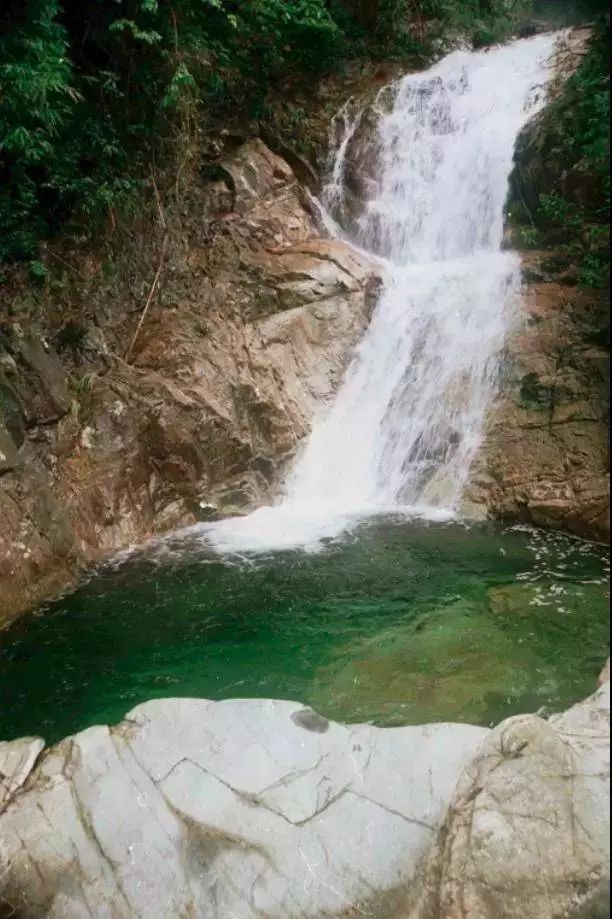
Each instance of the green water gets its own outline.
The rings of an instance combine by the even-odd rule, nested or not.
[[[393,725],[440,720],[467,721],[486,725],[516,712],[559,709],[592,692],[608,647],[607,555],[603,549],[555,535],[490,526],[434,525],[386,522],[369,525],[318,553],[287,552],[266,557],[219,559],[196,536],[172,541],[99,572],[72,594],[18,620],[0,635],[0,739],[39,733],[51,742],[92,724],[115,722],[140,701],[163,696],[195,696],[211,698],[272,697],[306,702],[331,719]]]

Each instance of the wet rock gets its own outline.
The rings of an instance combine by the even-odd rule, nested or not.
[[[377,197],[380,171],[378,126],[382,118],[391,109],[395,90],[393,84],[376,91],[349,101],[336,117],[333,124],[333,149],[337,150],[341,144],[346,142],[342,176],[342,187],[336,191],[339,197],[329,202],[333,213],[340,223],[358,236],[359,230],[359,221],[369,202]]]
[[[583,172],[583,164],[565,164],[554,107],[546,107],[524,127],[516,146],[509,208],[512,220],[521,219],[548,249],[523,255],[524,293],[522,323],[509,341],[499,402],[492,408],[482,453],[474,468],[475,475],[490,474],[496,485],[474,488],[493,516],[530,521],[538,525],[566,530],[597,540],[609,540],[609,465],[608,461],[609,373],[609,297],[605,291],[579,289],[576,257],[571,254],[567,229],[547,220],[539,206],[542,195],[558,194],[574,205],[596,208],[602,188],[599,176]],[[565,31],[557,43],[555,65],[556,77],[551,86],[553,98],[581,61],[591,33],[587,28]]]
[[[568,288],[554,280],[530,281],[522,297],[522,320],[507,342],[499,396],[491,407],[482,447],[473,465],[465,500],[486,508],[490,516],[561,529],[598,540],[609,539],[608,393],[609,377],[609,353],[599,342],[596,330],[607,324],[608,307],[604,292]],[[550,255],[535,253],[524,257],[525,266],[538,265]]]
[[[565,197],[578,204],[588,203],[592,208],[595,204],[593,192],[598,188],[598,181],[578,166],[568,169],[558,137],[559,128],[555,121],[553,108],[546,107],[526,123],[517,139],[514,154],[514,167],[509,181],[510,187],[509,210],[521,209],[532,225],[539,221],[538,210],[540,196],[553,193]],[[564,32],[557,42],[553,62],[556,77],[549,90],[554,98],[558,91],[579,66],[592,32],[587,28],[575,28]]]
[[[544,20],[534,19],[528,19],[519,23],[516,32],[518,38],[528,38],[540,33],[548,31],[551,25]]]
[[[295,724],[302,727],[306,730],[313,731],[319,733],[323,733],[328,730],[329,726],[328,720],[312,710],[305,709],[297,712],[293,713],[291,717]]]

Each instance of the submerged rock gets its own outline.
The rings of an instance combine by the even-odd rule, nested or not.
[[[239,919],[369,915],[381,919],[468,916],[477,919],[582,916],[581,908],[601,898],[608,874],[609,686],[608,682],[593,697],[548,721],[530,715],[510,718],[492,731],[467,725],[442,724],[389,729],[335,724],[291,702],[252,700],[218,702],[184,699],[159,700],[136,707],[117,728],[92,727],[41,753],[41,741],[28,739],[0,745],[0,771],[5,775],[0,819],[2,900],[21,917],[78,917],[87,915],[125,917],[189,915]]]
[[[336,655],[316,672],[311,697],[314,703],[329,704],[333,699],[334,717],[341,719],[350,715],[368,720],[374,712],[383,714],[387,725],[461,717],[465,721],[489,724],[497,720],[496,713],[510,686],[517,692],[527,684],[527,671],[533,672],[544,664],[533,650],[516,644],[509,634],[487,615],[476,615],[465,601],[457,600],[430,614],[428,625],[409,623],[378,631],[376,635],[338,647]]]

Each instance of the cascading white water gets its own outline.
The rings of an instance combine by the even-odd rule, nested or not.
[[[475,53],[456,51],[426,72],[405,77],[391,88],[391,109],[381,117],[374,147],[376,188],[353,229],[352,242],[384,259],[384,287],[378,306],[331,408],[315,425],[288,478],[282,503],[239,520],[224,521],[206,530],[219,549],[251,549],[310,544],[340,531],[349,519],[367,513],[394,510],[449,516],[456,512],[472,460],[480,442],[486,410],[495,388],[499,352],[510,324],[521,279],[517,255],[501,251],[505,203],[516,135],[543,99],[555,36],[550,34]],[[345,214],[344,177],[346,151],[360,119],[341,112],[342,130],[322,205],[341,226]]]

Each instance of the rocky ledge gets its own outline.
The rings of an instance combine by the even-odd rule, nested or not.
[[[606,916],[609,848],[609,685],[607,681],[589,699],[546,721],[534,714],[509,718],[492,730],[457,723],[388,729],[335,724],[295,703],[261,700],[212,702],[186,699],[157,700],[137,707],[116,727],[92,727],[47,750],[39,738],[0,743],[0,914],[27,917],[132,917],[205,916],[211,919],[275,919],[372,916],[381,919],[514,919]]]
[[[260,139],[254,139],[226,151],[210,175],[203,178],[191,207],[171,222],[160,292],[143,318],[142,300],[136,313],[127,288],[119,294],[105,279],[104,264],[94,265],[77,325],[63,324],[67,308],[63,303],[41,312],[36,320],[15,310],[0,325],[0,621],[65,586],[80,567],[156,533],[200,520],[202,507],[226,514],[250,508],[267,499],[301,438],[308,432],[313,414],[333,396],[356,342],[362,337],[377,299],[376,267],[339,240],[323,239],[308,194],[286,161],[272,153]],[[77,363],[65,340],[81,332]],[[137,245],[132,242],[129,258],[137,263]],[[138,316],[144,319],[132,347]]]

